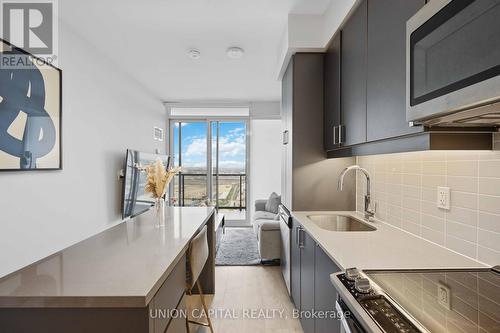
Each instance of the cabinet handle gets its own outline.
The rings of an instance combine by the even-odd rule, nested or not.
[[[302,232],[304,232],[303,228],[299,228],[299,234],[298,232],[299,238],[299,248],[302,248],[300,249],[304,248],[304,244],[303,239],[301,236]]]
[[[334,145],[338,144],[337,139],[338,138],[337,131],[338,126],[333,126],[333,143]]]
[[[298,246],[299,242],[299,238],[300,228],[301,227],[297,226],[295,227],[296,231],[295,236],[296,234],[295,240],[295,244],[297,244]]]
[[[344,127],[343,125],[339,125],[338,128],[338,143],[340,144],[344,143]]]

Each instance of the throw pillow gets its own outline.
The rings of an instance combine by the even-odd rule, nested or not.
[[[281,196],[279,196],[274,192],[273,192],[268,199],[265,206],[265,210],[272,213],[277,214],[278,212],[278,208],[281,203]]]

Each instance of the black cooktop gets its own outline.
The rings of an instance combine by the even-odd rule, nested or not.
[[[386,332],[392,332],[389,325],[379,322],[380,313],[372,313],[372,308],[376,308],[383,313],[387,313],[389,317],[397,310],[391,303],[399,305],[407,318],[412,318],[429,332],[461,333],[478,332],[500,332],[500,270],[494,269],[442,270],[421,270],[365,271],[366,276],[379,287],[392,302],[388,302],[384,295],[381,299],[357,299],[360,303],[375,320],[383,327]],[[410,328],[401,330],[396,330],[393,332],[414,332],[415,327],[409,320]]]

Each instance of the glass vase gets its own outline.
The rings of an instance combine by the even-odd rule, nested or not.
[[[156,198],[155,203],[155,208],[154,206],[156,218],[156,226],[161,228],[165,226],[165,202],[164,198]]]

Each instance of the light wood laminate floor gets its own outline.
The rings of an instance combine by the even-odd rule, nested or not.
[[[288,295],[281,273],[280,267],[258,266],[217,266],[216,271],[216,293],[214,297],[206,297],[210,307],[217,314],[213,317],[213,322],[216,333],[262,333],[275,332],[279,333],[294,332],[303,332],[298,319],[293,318],[293,306]],[[189,307],[198,307],[198,297],[190,296],[188,303]],[[210,332],[205,328],[200,328],[198,332]],[[196,332],[195,328],[191,331]]]

